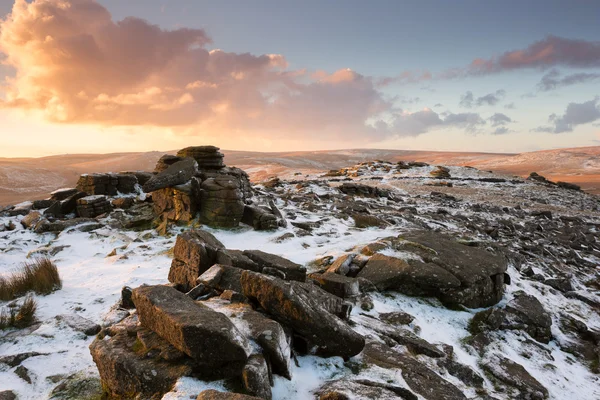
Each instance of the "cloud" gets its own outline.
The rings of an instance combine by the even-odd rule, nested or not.
[[[516,107],[514,103],[515,102],[511,102],[511,103],[505,105],[504,108],[507,109],[516,109]]]
[[[485,120],[477,113],[447,113],[439,114],[428,108],[426,108],[420,111],[412,112],[401,111],[393,115],[393,120],[389,123],[381,122],[380,126],[401,133],[402,136],[416,136],[433,129],[446,128],[460,128],[472,133],[476,133],[479,127],[486,124]]]
[[[580,68],[595,68],[600,67],[600,42],[575,39],[569,39],[550,35],[543,39],[533,43],[525,48],[506,52],[500,55],[485,59],[479,58],[475,59],[465,68],[448,72],[448,76],[459,75],[484,75],[513,70],[533,68],[545,69],[557,66]]]
[[[594,81],[600,79],[600,73],[575,73],[561,77],[561,74],[558,70],[554,69],[544,75],[538,84],[537,87],[539,91],[550,91],[562,87]]]
[[[493,106],[497,104],[504,98],[506,94],[505,90],[499,89],[495,93],[491,93],[475,99],[473,93],[469,91],[462,95],[459,104],[462,107],[468,108],[477,107],[485,105]]]
[[[590,123],[600,119],[600,98],[597,97],[592,100],[581,103],[569,103],[563,115],[559,116],[555,114],[551,114],[549,117],[549,122],[553,125],[539,127],[533,130],[538,132],[561,133],[574,131],[573,130],[575,126]]]
[[[349,69],[341,69],[332,73],[322,71],[290,70],[284,55],[236,53],[210,48],[211,38],[202,29],[185,29],[165,30],[144,20],[132,17],[115,22],[108,10],[94,0],[16,0],[11,13],[0,24],[0,52],[6,56],[4,62],[16,72],[4,85],[4,101],[0,100],[0,107],[24,108],[44,111],[46,118],[53,122],[94,124],[105,126],[155,126],[176,129],[187,134],[217,134],[281,139],[350,140],[370,142],[396,136],[419,134],[438,127],[463,126],[468,129],[474,124],[440,117],[429,110],[410,114],[397,108],[393,101],[380,92],[376,80]],[[414,79],[406,75],[403,80]]]
[[[514,122],[511,118],[506,115],[502,113],[496,113],[490,117],[489,120],[491,122],[491,126],[494,127],[504,126],[505,125]]]
[[[512,132],[506,127],[502,126],[497,128],[493,131],[491,132],[493,136],[494,135],[501,135],[506,134]]]

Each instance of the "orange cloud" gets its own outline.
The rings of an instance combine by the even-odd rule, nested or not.
[[[5,54],[4,63],[14,68],[17,74],[4,85],[4,107],[42,109],[49,121],[67,123],[88,123],[104,125],[144,125],[229,130],[239,132],[265,131],[284,132],[324,138],[375,132],[364,122],[390,109],[390,105],[374,87],[372,80],[346,68],[311,80],[307,78],[304,70],[290,71],[284,56],[277,54],[256,55],[231,53],[205,47],[212,41],[202,29],[164,30],[143,20],[131,17],[115,23],[108,11],[94,0],[16,0],[11,13],[0,24],[0,52]]]

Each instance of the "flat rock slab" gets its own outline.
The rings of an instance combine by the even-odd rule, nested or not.
[[[344,322],[329,311],[318,297],[313,295],[315,291],[323,291],[312,284],[292,281],[286,281],[273,277],[249,271],[243,271],[241,281],[244,295],[259,302],[262,307],[277,320],[283,324],[288,325],[310,342],[322,348],[325,353],[348,358],[360,353],[364,346],[364,338],[353,330]],[[325,295],[321,299],[331,295],[324,291]]]
[[[542,384],[529,374],[529,372],[521,365],[500,355],[494,354],[486,358],[482,363],[484,370],[496,378],[508,385],[513,387],[519,391],[521,395],[519,398],[538,400],[547,399],[549,395],[548,391]]]
[[[137,309],[140,320],[143,326],[157,333],[179,350],[190,356],[200,364],[218,366],[230,363],[246,362],[248,355],[248,344],[247,340],[224,314],[216,312],[209,308],[195,303],[191,298],[171,287],[170,286],[144,286],[134,289],[132,297]]]
[[[198,163],[192,158],[186,158],[181,161],[176,162],[147,181],[143,187],[144,192],[148,193],[165,188],[183,184],[191,180],[191,178],[198,172]]]
[[[257,264],[261,270],[265,268],[273,268],[285,273],[285,280],[293,280],[303,282],[306,280],[306,268],[303,266],[277,255],[268,253],[258,250],[247,250],[242,253]]]
[[[377,399],[380,400],[395,400],[399,399],[412,400],[416,400],[419,398],[408,389],[388,384],[363,380],[359,380],[341,379],[342,380],[331,381],[327,382],[316,391],[317,398],[320,400],[333,400],[342,399],[365,400]]]

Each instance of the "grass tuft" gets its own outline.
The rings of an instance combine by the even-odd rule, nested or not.
[[[35,322],[35,315],[37,308],[37,303],[32,296],[27,295],[21,304],[16,304],[14,303],[0,309],[0,331],[9,328],[24,328],[30,326]]]
[[[23,267],[8,277],[0,277],[0,301],[8,301],[24,295],[30,291],[34,291],[37,294],[48,294],[62,287],[62,283],[56,265],[48,258],[39,258],[31,262],[25,263]]]

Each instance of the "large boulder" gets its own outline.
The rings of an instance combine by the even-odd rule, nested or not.
[[[120,173],[116,174],[112,173],[97,173],[93,174],[87,174],[81,175],[77,183],[77,190],[88,194],[89,195],[106,195],[113,196],[119,193],[126,194],[135,192],[138,181],[137,176],[132,173]],[[53,194],[57,200],[61,199]]]
[[[467,246],[445,235],[433,232],[414,232],[400,237],[393,242],[394,249],[411,255],[403,259],[375,254],[357,276],[370,280],[381,290],[387,289],[400,291],[410,295],[425,295],[438,297],[443,303],[450,305],[462,305],[472,308],[491,306],[500,301],[504,292],[505,272],[507,268],[506,260],[501,256],[476,247]]]
[[[516,391],[511,398],[534,400],[540,400],[547,399],[549,395],[548,390],[538,381],[521,365],[507,358],[497,354],[493,354],[485,357],[481,364],[484,370],[489,374],[503,383],[515,389]]]
[[[412,400],[416,400],[419,398],[409,390],[405,388],[389,384],[365,380],[361,380],[339,379],[341,380],[328,381],[315,392],[319,400],[340,400],[344,399],[363,400],[369,400],[373,399],[384,400],[395,400],[399,399]]]
[[[292,281],[286,281],[273,277],[249,271],[243,271],[241,281],[244,295],[255,300],[270,314],[278,321],[289,326],[310,342],[320,347],[324,353],[348,358],[360,353],[364,346],[364,338],[353,330],[343,321],[329,311],[323,299],[333,297],[312,284],[308,283]],[[319,296],[314,295],[320,291],[324,293]]]
[[[224,249],[224,245],[210,233],[200,230],[190,230],[178,235],[174,249],[174,256],[168,277],[169,281],[176,284],[181,285],[182,290],[187,291],[196,285],[196,281],[198,277],[216,263],[216,260],[218,251]]]
[[[175,364],[159,359],[146,357],[146,354],[139,354],[135,352],[136,336],[129,335],[126,331],[122,331],[111,337],[97,338],[90,344],[90,352],[99,372],[103,387],[112,398],[133,398],[138,395],[142,398],[150,398],[161,395],[171,390],[180,377],[189,375],[193,372],[189,364],[181,363]]]
[[[227,392],[220,392],[213,389],[202,391],[195,400],[261,400],[261,398],[242,394]]]
[[[159,173],[146,182],[143,187],[144,192],[149,193],[161,189],[187,183],[196,173],[198,169],[198,166],[195,160],[191,158],[187,158],[173,164],[163,171]]]
[[[145,327],[155,332],[175,347],[195,360],[197,364],[212,368],[218,368],[222,366],[245,365],[249,352],[249,344],[245,338],[225,315],[195,302],[191,298],[171,287],[158,285],[156,286],[144,286],[134,289],[132,298],[137,310],[141,324]]]
[[[230,228],[237,227],[242,219],[244,212],[244,205],[243,198],[238,179],[230,175],[220,175],[213,178],[209,178],[203,181],[200,186],[200,219],[202,223],[219,228]]]

